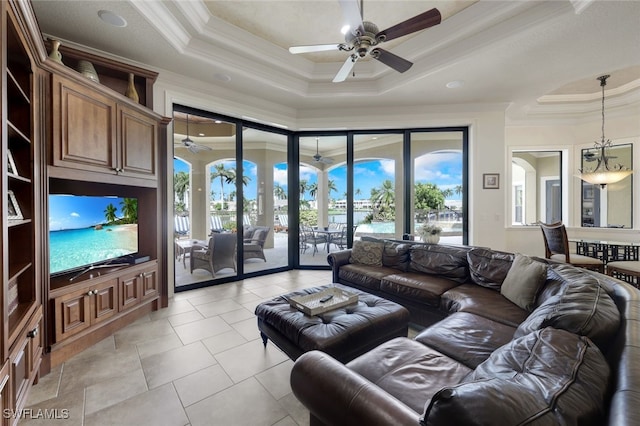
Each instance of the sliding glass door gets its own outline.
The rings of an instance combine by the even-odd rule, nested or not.
[[[290,267],[288,213],[288,193],[289,135],[285,132],[253,125],[246,125],[241,121],[177,105],[174,114],[174,213],[175,287],[184,289],[251,276],[269,270],[282,270]]]
[[[343,240],[347,224],[346,207],[347,183],[346,168],[346,135],[316,135],[299,137],[299,165],[298,169],[299,179],[299,208],[298,212],[299,232],[299,253],[300,265],[318,265],[327,266],[326,253],[344,247]]]
[[[236,124],[217,119],[185,109],[175,111],[173,124],[174,128],[174,218],[175,282],[176,288],[183,286],[193,286],[199,283],[223,278],[227,279],[236,277],[238,273],[236,265],[237,243],[233,237],[235,229],[235,218],[232,194],[235,189],[235,183],[229,179],[229,173],[235,169],[236,153]]]

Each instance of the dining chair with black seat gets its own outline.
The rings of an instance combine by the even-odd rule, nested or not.
[[[554,261],[564,263],[568,263],[575,266],[597,271],[598,272],[604,273],[604,263],[602,260],[588,256],[570,253],[569,247],[569,243],[565,225],[561,222],[550,223],[552,224],[539,223],[542,231],[545,247],[545,257]]]

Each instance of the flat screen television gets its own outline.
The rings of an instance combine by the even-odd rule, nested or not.
[[[138,245],[137,199],[112,196],[94,196],[59,194],[49,194],[49,241],[50,275],[57,275],[86,269],[100,265],[115,263],[119,259],[123,261],[125,256],[137,253]]]

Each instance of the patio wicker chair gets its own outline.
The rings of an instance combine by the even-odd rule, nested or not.
[[[215,278],[216,272],[226,268],[232,268],[235,273],[236,269],[236,258],[237,238],[236,234],[230,233],[213,234],[209,239],[208,245],[200,244],[195,244],[191,247],[190,256],[190,271],[192,274],[195,269],[204,269],[210,271]]]

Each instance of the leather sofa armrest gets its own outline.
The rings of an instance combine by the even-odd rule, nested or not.
[[[328,355],[319,351],[310,351],[299,357],[293,366],[290,379],[293,392],[299,401],[307,407],[313,416],[328,425],[361,425],[386,424],[419,426],[420,415],[388,393]]]
[[[335,252],[329,254],[327,258],[328,263],[332,268],[332,278],[334,283],[339,283],[339,268],[343,265],[348,264],[351,254],[351,249],[344,250]]]

